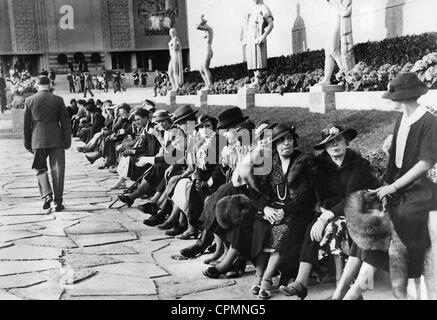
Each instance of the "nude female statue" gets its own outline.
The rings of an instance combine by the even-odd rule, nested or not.
[[[325,49],[325,74],[323,80],[317,85],[331,85],[331,79],[336,63],[341,70],[347,71],[351,69],[355,66],[355,59],[353,53],[353,47],[352,24],[351,18],[352,14],[352,0],[326,0],[331,7],[332,20],[334,21],[333,29],[331,31],[328,37],[328,42]]]
[[[248,70],[252,70],[254,73],[255,81],[249,86],[257,88],[258,86],[261,71],[267,68],[267,38],[274,28],[273,16],[269,8],[265,5],[263,0],[253,0],[254,4],[255,4],[248,17],[248,24],[246,37],[247,51],[247,60]]]
[[[210,64],[214,54],[212,49],[212,45],[214,34],[213,29],[207,24],[207,20],[205,18],[203,14],[201,17],[201,22],[197,25],[197,29],[205,32],[204,39],[205,39],[206,47],[205,59],[200,69],[201,76],[205,83],[205,88],[202,90],[210,90],[212,87],[212,76],[210,70]]]
[[[184,81],[183,70],[182,51],[180,41],[177,35],[176,29],[172,28],[169,32],[171,39],[169,43],[170,61],[168,69],[168,73],[172,87],[172,92],[176,91],[182,86]]]

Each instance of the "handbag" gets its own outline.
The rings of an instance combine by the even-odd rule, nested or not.
[[[427,185],[419,181],[404,191],[403,191],[391,196],[388,200],[389,213],[395,229],[401,240],[407,248],[414,249],[421,249],[428,248],[431,243],[428,229],[429,211],[431,210],[433,198],[433,192]]]

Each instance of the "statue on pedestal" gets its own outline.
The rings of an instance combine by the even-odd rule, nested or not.
[[[249,86],[257,89],[260,76],[262,70],[267,68],[267,38],[274,28],[274,18],[269,8],[265,5],[263,0],[254,0],[254,5],[248,16],[246,34],[246,39],[245,43],[247,47],[246,52],[248,70],[254,71],[255,81]]]
[[[212,43],[214,34],[212,28],[207,24],[207,20],[205,18],[202,14],[200,23],[197,25],[197,29],[205,32],[204,37],[206,46],[205,59],[200,69],[201,76],[205,83],[205,87],[201,90],[209,91],[212,87],[212,76],[210,70],[210,64],[214,54],[212,48]]]
[[[184,82],[182,52],[182,50],[179,38],[178,38],[176,29],[172,28],[169,32],[171,39],[169,43],[170,61],[168,69],[168,73],[172,88],[171,92],[176,92],[182,86]]]
[[[336,63],[341,70],[349,71],[356,65],[353,51],[352,18],[352,0],[327,0],[331,8],[332,21],[334,22],[333,26],[328,37],[328,42],[325,48],[325,72],[323,80],[317,85],[331,85],[331,79]]]

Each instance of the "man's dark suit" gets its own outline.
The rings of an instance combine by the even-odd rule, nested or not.
[[[47,91],[42,91],[26,99],[25,105],[24,128],[24,145],[27,150],[34,153],[34,162],[32,167],[37,171],[37,177],[42,199],[53,194],[51,186],[48,178],[47,157],[49,157],[54,191],[54,200],[56,204],[62,204],[63,196],[65,169],[65,149],[69,149],[71,145],[71,126],[67,110],[62,98]]]

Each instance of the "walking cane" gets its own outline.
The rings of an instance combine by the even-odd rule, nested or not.
[[[153,168],[153,166],[151,166],[135,183],[124,192],[121,196],[123,196],[129,193],[135,189],[137,188],[137,187],[141,182],[144,178],[144,177],[150,173]],[[117,196],[117,199],[113,202],[110,204],[109,209],[113,209],[114,206],[119,200],[120,202],[119,196]],[[117,208],[114,208],[115,209],[120,209],[126,206],[128,204],[123,204],[123,205]]]

